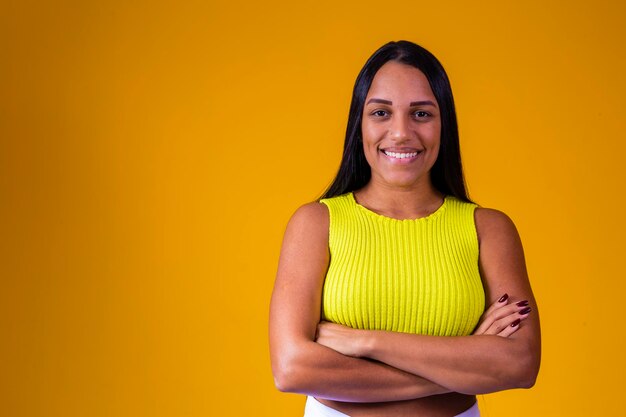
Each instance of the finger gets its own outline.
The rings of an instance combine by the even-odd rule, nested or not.
[[[494,311],[492,314],[494,321],[499,320],[511,315],[514,315],[523,311],[528,310],[527,312],[530,312],[530,307],[528,307],[528,301],[524,300],[519,302],[514,303],[504,306],[499,309]]]
[[[490,327],[497,321],[502,319],[510,315],[525,309],[528,307],[528,301],[524,300],[512,304],[504,305],[499,306],[497,309],[494,309],[485,313],[481,319],[480,325],[476,331],[476,333],[480,332],[484,332]]]
[[[529,304],[527,300],[524,300],[509,304],[510,300],[506,294],[492,304],[482,316],[476,329],[473,333],[474,335],[487,334],[498,334],[504,328],[503,325],[507,325],[517,318],[517,314],[521,312],[522,315],[527,314],[530,310],[528,306]],[[509,316],[509,319],[502,322],[498,321],[504,319]]]
[[[507,305],[509,300],[509,296],[505,292],[502,296],[489,306],[489,307],[484,313],[484,315],[489,315],[493,313],[495,311]]]
[[[327,321],[321,321],[317,324],[316,329],[316,339],[320,337],[321,337],[321,335],[325,333],[327,334],[329,330],[332,330],[333,326],[337,326],[335,324]]]
[[[499,335],[506,335],[505,337],[511,334],[519,328],[521,322],[526,319],[530,315],[531,309],[527,307],[520,311],[517,311],[507,316],[495,321],[490,328],[487,329],[484,334]],[[510,328],[515,328],[512,333]]]
[[[519,309],[517,304],[507,304],[510,300],[507,294],[505,294],[495,302],[484,312],[481,320],[486,324],[485,328],[489,327],[493,322],[502,318],[510,314]]]
[[[493,323],[493,322],[499,318],[498,316],[494,316],[495,312],[504,307],[507,306],[509,296],[505,293],[490,306],[483,314],[480,320],[478,328],[474,332],[474,334],[483,334]]]
[[[499,334],[498,332],[498,336],[504,337],[508,337],[517,331],[520,327],[521,322],[521,318],[518,318],[513,322],[509,325],[504,328]]]
[[[509,325],[504,328],[498,335],[503,337],[507,337],[514,333],[521,327],[521,323],[528,317],[531,311],[532,311],[530,307],[524,307],[522,310],[518,311],[518,317]],[[514,315],[510,316],[513,317]]]

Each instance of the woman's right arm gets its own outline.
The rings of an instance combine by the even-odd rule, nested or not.
[[[288,223],[283,242],[277,275],[271,301],[269,331],[272,369],[276,386],[281,391],[305,394],[321,398],[349,402],[376,402],[406,400],[449,392],[449,390],[423,378],[371,360],[348,357],[315,342],[316,331],[320,318],[322,289],[329,262],[328,238],[329,216],[326,206],[320,203],[310,203],[299,208]]]

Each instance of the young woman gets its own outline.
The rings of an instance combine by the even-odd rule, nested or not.
[[[270,350],[275,383],[281,391],[308,394],[305,416],[479,416],[475,395],[534,385],[540,362],[540,335],[538,313],[527,275],[522,246],[514,224],[503,212],[476,206],[467,196],[463,177],[454,102],[447,75],[438,60],[424,48],[406,41],[388,43],[373,54],[360,72],[354,88],[342,161],[337,177],[320,201],[307,204],[296,210],[286,229],[270,310]]]

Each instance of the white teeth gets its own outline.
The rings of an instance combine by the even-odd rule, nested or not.
[[[417,156],[418,152],[406,153],[400,153],[388,151],[382,151],[388,156],[390,156],[394,158],[401,159],[405,158],[409,158]]]

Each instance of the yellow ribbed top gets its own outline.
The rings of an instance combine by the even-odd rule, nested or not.
[[[330,262],[323,289],[322,319],[360,329],[383,330],[429,335],[452,336],[467,335],[471,333],[484,310],[485,298],[478,266],[479,249],[474,219],[475,204],[467,203],[450,196],[446,197],[442,206],[429,216],[413,220],[399,220],[380,215],[358,204],[351,193],[319,201],[328,207],[330,216],[329,242]]]

